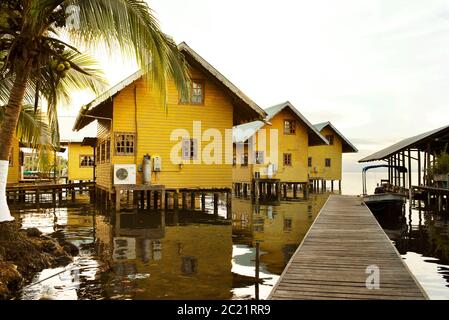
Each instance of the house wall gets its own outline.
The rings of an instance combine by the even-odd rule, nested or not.
[[[159,155],[162,160],[162,170],[158,173],[152,172],[152,183],[164,185],[168,188],[231,188],[232,182],[232,146],[225,155],[225,129],[229,129],[229,138],[232,143],[233,107],[229,97],[218,87],[197,70],[191,69],[192,79],[205,81],[205,100],[203,105],[178,104],[179,96],[173,80],[168,83],[167,108],[162,103],[160,97],[144,80],[140,80],[122,90],[113,100],[113,116],[112,127],[108,126],[108,121],[99,121],[98,136],[99,143],[105,139],[111,138],[111,163],[99,163],[97,169],[97,184],[108,189],[112,189],[112,169],[114,164],[137,164],[137,169],[142,162],[144,155],[149,154],[152,158]],[[202,163],[192,163],[183,160],[183,168],[171,160],[170,155],[174,146],[180,143],[181,136],[171,142],[171,134],[176,129],[185,129],[193,139],[193,121],[201,121],[201,134],[207,133],[207,130],[216,129],[221,134],[222,140],[218,145],[222,148],[223,154],[219,159],[218,163],[208,164]],[[137,133],[137,151],[135,155],[129,156],[119,156],[115,154],[115,138],[114,133]],[[205,138],[198,150],[204,156],[206,146],[211,142]],[[137,172],[137,183],[141,184],[141,172]],[[226,165],[225,161],[226,156],[230,159]]]
[[[110,190],[112,186],[112,165],[110,160],[101,161],[100,156],[97,150],[96,159],[96,184],[101,187],[105,189]],[[107,120],[98,120],[97,131],[97,145],[100,145],[111,138],[111,121]],[[110,149],[110,155],[109,159],[111,160],[112,152]],[[111,150],[112,148],[112,140],[111,142]]]
[[[315,146],[309,147],[309,157],[312,157],[312,167],[309,167],[310,178],[318,178],[328,180],[342,180],[342,141],[340,137],[329,127],[324,127],[320,133],[324,136],[331,134],[334,136],[334,144],[332,145]],[[325,161],[326,157],[331,159],[331,167],[325,167]]]
[[[9,166],[8,171],[7,184],[14,184],[18,183],[21,178],[21,176],[20,172],[21,168],[19,160],[20,148],[18,139],[14,138],[13,145],[11,150],[12,164],[13,165]]]
[[[93,156],[93,148],[89,146],[83,146],[79,143],[69,143],[68,148],[68,180],[74,181],[75,180],[93,180],[93,167],[80,167],[80,155],[89,155]]]
[[[307,157],[308,159],[308,135],[306,126],[299,122],[293,112],[288,109],[285,109],[270,120],[271,125],[265,125],[260,129],[256,139],[256,151],[264,151],[266,160],[264,164],[256,164],[247,167],[237,164],[233,171],[233,176],[234,182],[245,182],[248,177],[248,169],[252,169],[249,173],[251,178],[257,170],[261,172],[261,178],[268,177],[262,173],[265,172],[268,166],[268,157],[272,157],[276,155],[271,153],[272,148],[270,141],[270,135],[275,133],[271,130],[277,130],[278,137],[277,141],[278,145],[278,152],[277,156],[278,162],[278,166],[277,170],[273,176],[274,179],[279,179],[283,182],[306,182],[308,178]],[[295,134],[284,134],[284,120],[296,120],[296,129]],[[290,153],[292,156],[292,165],[283,165],[283,157],[284,153]],[[261,130],[265,130],[266,134],[265,144],[259,140]],[[236,151],[236,155],[240,160],[241,154],[241,149]]]

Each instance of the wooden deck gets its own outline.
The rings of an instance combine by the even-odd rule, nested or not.
[[[376,299],[428,299],[427,295],[409,271],[396,249],[378,223],[376,219],[360,198],[353,196],[341,196],[331,195],[324,206],[299,247],[288,264],[271,293],[269,299]],[[365,282],[369,275],[366,271],[367,266],[375,265],[379,267],[380,275],[380,289],[368,289]]]

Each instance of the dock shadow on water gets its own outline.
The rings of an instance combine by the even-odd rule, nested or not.
[[[24,228],[36,227],[46,234],[58,231],[59,235],[79,247],[80,253],[71,264],[64,268],[48,269],[42,271],[17,295],[17,299],[229,299],[265,299],[328,197],[328,194],[316,194],[306,201],[285,201],[256,205],[247,199],[235,198],[232,202],[232,220],[226,219],[226,203],[223,198],[217,215],[213,215],[213,205],[206,205],[207,211],[132,211],[119,213],[98,211],[87,199],[81,198],[76,202],[63,207],[12,209],[12,213],[22,224]],[[256,261],[256,247],[258,247],[260,259]],[[256,262],[260,266],[256,276]]]

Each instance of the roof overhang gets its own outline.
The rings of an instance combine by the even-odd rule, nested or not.
[[[257,120],[263,120],[266,116],[265,111],[261,108],[204,59],[199,55],[184,42],[178,45],[178,49],[184,56],[187,62],[193,67],[198,69],[208,76],[212,81],[226,92],[230,96],[234,109],[234,125]],[[139,70],[127,78],[94,99],[93,101],[83,106],[79,112],[73,128],[74,131],[78,131],[92,122],[97,119],[103,119],[108,120],[112,119],[112,100],[121,90],[135,82],[144,76],[143,70]]]
[[[324,128],[328,127],[332,130],[339,136],[342,141],[342,152],[345,153],[357,153],[358,149],[344,136],[338,130],[330,121],[329,121],[313,125],[317,130],[321,132]]]
[[[431,151],[435,151],[443,149],[445,145],[449,143],[449,125],[448,125],[408,138],[400,141],[390,146],[359,160],[359,162],[363,162],[378,161],[386,160],[390,157],[398,153],[405,151],[409,149],[415,149],[425,151],[430,147]]]
[[[254,121],[250,123],[240,125],[234,127],[233,134],[233,139],[235,143],[242,143],[249,139],[249,138],[266,124],[270,124],[270,121],[278,114],[282,111],[287,108],[293,112],[299,121],[301,121],[305,126],[308,132],[308,136],[309,146],[322,145],[328,145],[329,143],[311,123],[288,101],[283,103],[276,105],[265,110],[268,114],[264,121]]]

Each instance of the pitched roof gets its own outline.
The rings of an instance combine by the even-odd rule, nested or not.
[[[321,132],[324,128],[329,127],[339,136],[342,141],[343,153],[347,153],[358,152],[358,149],[345,137],[334,127],[330,121],[326,121],[328,122],[324,122],[316,124],[314,126],[317,130]]]
[[[241,113],[243,119],[263,119],[266,115],[263,109],[261,108],[203,58],[199,55],[184,42],[178,45],[178,50],[183,53],[187,61],[192,65],[198,67],[207,74],[231,96],[237,111]],[[119,83],[97,97],[92,101],[86,105],[82,106],[74,125],[73,130],[78,131],[96,119],[94,117],[112,117],[111,113],[106,111],[103,107],[109,102],[111,102],[115,95],[125,88],[141,78],[144,74],[144,70],[139,70]]]
[[[264,126],[264,124],[272,119],[279,113],[286,108],[292,111],[302,123],[306,126],[308,133],[310,146],[328,144],[328,142],[310,122],[288,101],[265,109],[267,116],[264,121],[255,121],[245,124],[239,125],[234,127],[233,134],[233,141],[237,143],[241,143],[246,141],[260,129]]]
[[[410,148],[420,148],[421,150],[425,150],[425,144],[432,142],[438,142],[445,143],[449,142],[449,125],[448,125],[402,140],[394,144],[358,161],[360,162],[364,162],[384,160],[397,153],[406,150]]]

